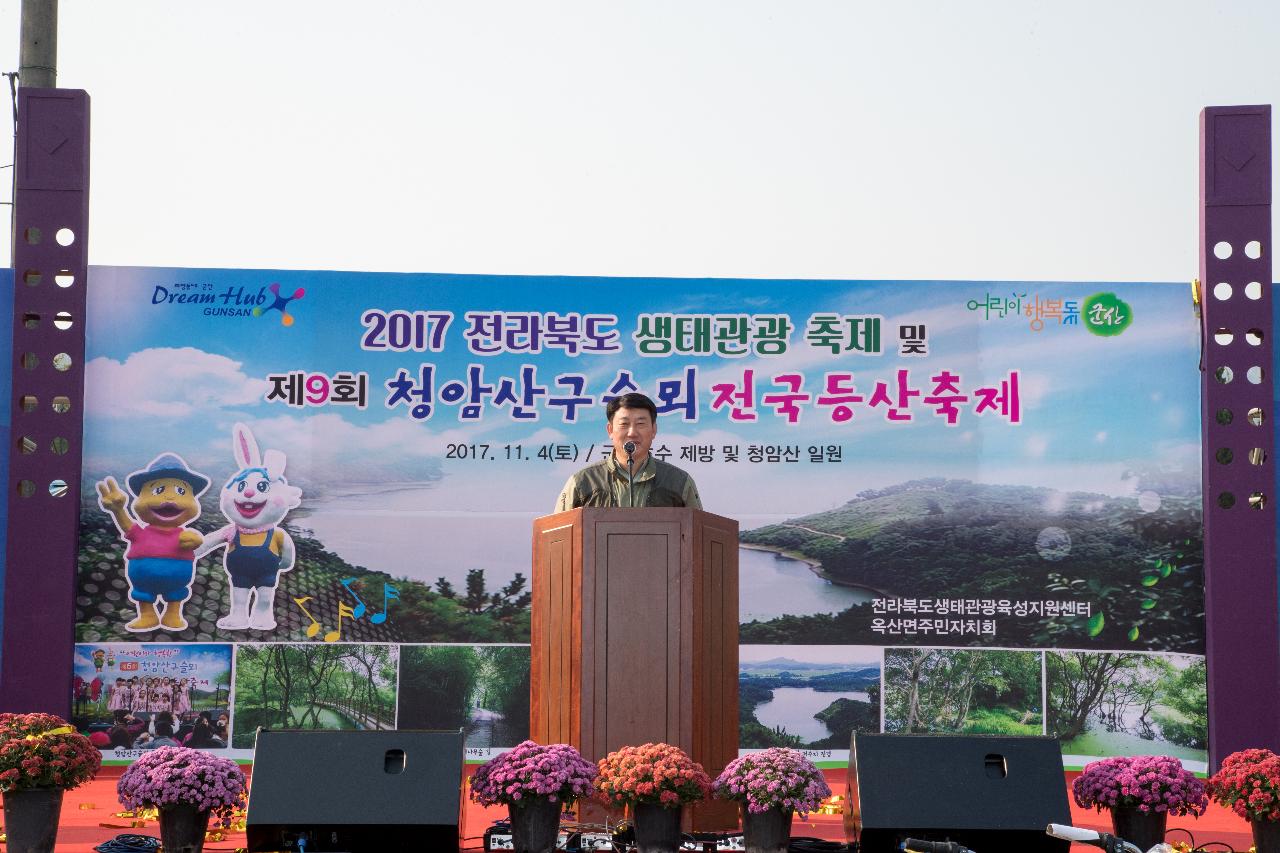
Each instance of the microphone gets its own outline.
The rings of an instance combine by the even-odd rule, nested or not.
[[[623,449],[627,456],[628,482],[628,501],[629,507],[634,508],[634,494],[633,490],[634,484],[634,462],[633,455],[637,447],[634,441],[628,440],[623,444]]]
[[[1141,848],[1115,836],[1105,833],[1100,833],[1093,830],[1051,823],[1046,828],[1046,833],[1052,837],[1099,847],[1106,851],[1117,851],[1117,853],[1142,853]]]
[[[1091,843],[1100,840],[1101,836],[1097,831],[1088,829],[1050,823],[1046,829],[1046,833],[1053,837],[1074,842]]]

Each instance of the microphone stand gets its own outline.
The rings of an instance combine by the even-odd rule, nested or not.
[[[634,461],[632,453],[628,451],[627,458],[628,480],[628,500],[629,508],[634,508],[634,495],[633,491],[634,475]]]

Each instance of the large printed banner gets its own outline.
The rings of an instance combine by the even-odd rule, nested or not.
[[[471,757],[482,758],[527,736],[530,530],[575,470],[610,453],[603,408],[612,397],[638,389],[659,405],[655,455],[692,473],[707,509],[740,520],[741,747],[791,745],[832,763],[846,760],[850,731],[1048,733],[1061,738],[1068,767],[1100,754],[1170,753],[1203,770],[1206,744],[1196,322],[1181,287],[1151,284],[583,279],[195,269],[93,268],[91,279],[76,660],[124,659],[131,643],[162,665],[200,660],[210,684],[180,697],[189,672],[148,671],[145,702],[112,700],[119,665],[76,722],[110,737],[110,758],[126,760],[163,738],[203,741],[208,727],[233,755],[249,758],[256,726],[319,728],[465,727]],[[217,690],[221,655],[228,659],[229,698]]]

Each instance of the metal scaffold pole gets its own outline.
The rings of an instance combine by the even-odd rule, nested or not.
[[[34,88],[55,88],[57,71],[57,22],[58,0],[23,0],[21,16],[19,86]]]

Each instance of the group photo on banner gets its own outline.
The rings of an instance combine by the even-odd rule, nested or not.
[[[128,762],[166,740],[251,760],[255,729],[463,728],[468,760],[482,761],[529,737],[530,531],[580,470],[613,454],[606,404],[631,392],[648,396],[657,413],[651,456],[685,472],[703,509],[739,521],[739,742],[743,752],[786,745],[829,767],[847,763],[851,732],[1046,734],[1059,738],[1066,768],[1111,755],[1175,755],[1189,770],[1207,770],[1198,331],[1182,287],[1151,283],[630,279],[96,267],[89,292],[73,719],[111,761]]]

